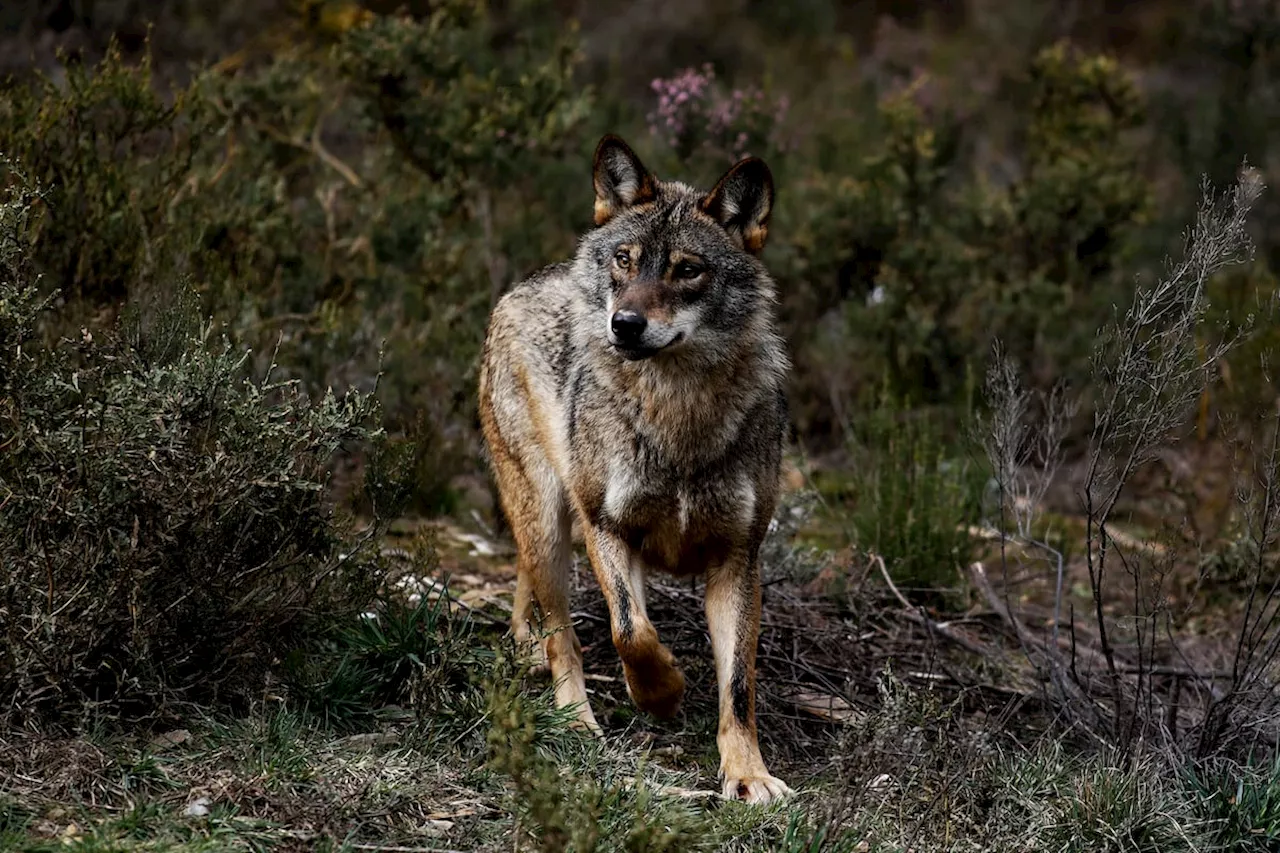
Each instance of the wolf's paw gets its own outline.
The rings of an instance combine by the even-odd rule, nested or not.
[[[685,689],[685,680],[681,670],[673,665],[657,666],[640,670],[623,665],[628,695],[639,708],[658,718],[667,719],[675,716],[680,709]]]
[[[779,800],[793,792],[783,781],[767,774],[761,776],[742,778],[726,777],[722,789],[722,795],[727,799],[737,800],[756,805],[763,805]]]

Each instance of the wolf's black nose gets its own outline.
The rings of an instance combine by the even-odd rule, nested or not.
[[[632,310],[623,309],[614,313],[611,319],[611,329],[620,343],[630,343],[637,342],[647,327],[647,319],[641,314]]]

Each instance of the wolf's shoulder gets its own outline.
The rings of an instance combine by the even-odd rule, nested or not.
[[[493,313],[493,323],[498,326],[519,328],[561,323],[567,320],[573,292],[570,264],[560,263],[547,266],[521,280],[506,291],[496,304]]]
[[[508,292],[506,296],[519,301],[530,300],[543,301],[556,298],[561,295],[568,295],[571,284],[572,266],[571,262],[559,262],[543,267],[517,283]]]
[[[495,307],[487,340],[491,349],[496,347],[517,355],[526,369],[554,374],[557,386],[565,385],[573,356],[571,338],[573,319],[574,286],[572,279],[572,263],[557,263],[545,267],[523,279],[506,292]]]

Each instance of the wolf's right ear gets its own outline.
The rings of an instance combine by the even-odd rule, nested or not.
[[[593,180],[596,197],[594,209],[594,220],[597,225],[602,225],[626,208],[634,205],[652,201],[656,198],[657,182],[632,149],[619,137],[609,134],[600,141],[594,159]]]

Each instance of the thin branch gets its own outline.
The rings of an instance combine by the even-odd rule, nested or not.
[[[912,605],[893,582],[888,572],[883,558],[873,553],[870,557],[873,564],[877,566],[888,587],[905,609],[904,615],[912,621],[925,627],[931,632],[973,653],[988,658],[991,654],[991,650],[976,643],[951,630],[948,626],[931,619],[924,615],[921,609]]]

